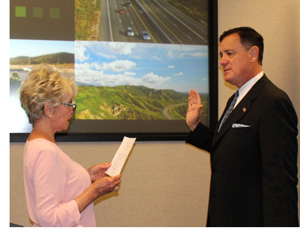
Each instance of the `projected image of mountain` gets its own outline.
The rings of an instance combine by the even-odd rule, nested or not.
[[[191,89],[195,89],[202,95],[202,99],[205,106],[203,113],[203,118],[207,118],[208,88],[208,65],[207,61],[208,54],[206,46],[193,46],[149,44],[140,45],[136,44],[105,42],[95,42],[75,41],[75,74],[76,82],[79,86],[79,92],[76,99],[77,107],[76,119],[99,119],[142,120],[184,120],[187,111],[188,93]]]
[[[79,92],[76,101],[78,108],[75,117],[77,119],[104,119],[115,120],[115,119],[124,120],[184,120],[186,115],[187,107],[188,95],[184,93],[180,93],[173,90],[156,90],[141,86],[125,86],[107,87],[79,86]],[[203,121],[207,120],[207,95],[201,95],[204,104]]]
[[[67,76],[74,77],[74,43],[65,41],[57,41],[35,40],[10,40],[10,97],[15,97],[13,98],[18,99],[19,95],[18,96],[21,85],[24,81],[29,75],[33,67],[42,64],[48,64],[54,66],[55,68],[63,70]]]
[[[10,65],[33,65],[42,64],[61,65],[59,64],[67,65],[65,64],[73,65],[74,63],[74,54],[62,52],[58,53],[56,53],[45,55],[38,56],[34,57],[22,56],[10,59]]]
[[[26,114],[20,104],[19,91],[22,84],[29,75],[34,66],[42,64],[49,64],[60,70],[65,71],[64,75],[70,77],[74,77],[74,42],[70,41],[32,40],[10,39],[10,67],[9,82],[10,88],[9,105],[11,116],[9,127],[9,131],[12,133],[26,132],[31,132],[32,126],[29,122]]]

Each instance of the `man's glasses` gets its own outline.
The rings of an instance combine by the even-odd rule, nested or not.
[[[73,113],[75,113],[77,106],[76,104],[64,103],[64,102],[60,104],[70,107],[72,107]]]

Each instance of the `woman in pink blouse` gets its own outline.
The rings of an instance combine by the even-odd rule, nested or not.
[[[62,226],[66,227],[87,226],[91,227],[96,225],[93,201],[103,195],[113,191],[120,182],[120,175],[109,177],[104,172],[110,167],[110,163],[99,164],[91,167],[87,171],[63,152],[55,142],[55,133],[59,131],[68,130],[69,122],[76,109],[76,105],[72,103],[76,96],[78,89],[73,79],[66,78],[52,67],[43,65],[37,68],[32,71],[29,77],[23,84],[20,91],[20,97],[21,103],[33,125],[33,129],[25,145],[24,151],[23,164],[26,200],[29,217],[35,226]]]

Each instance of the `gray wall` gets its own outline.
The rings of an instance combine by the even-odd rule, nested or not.
[[[96,201],[97,226],[129,226],[133,227],[142,226],[171,226],[205,226],[210,178],[209,154],[188,145],[183,142],[141,142],[137,141],[132,153],[123,171],[122,182],[119,190]],[[288,93],[299,115],[300,115],[300,67],[299,63],[300,53],[299,45],[300,35],[300,0],[279,1],[271,0],[253,0],[249,1],[241,0],[219,0],[219,34],[230,28],[246,25],[253,27],[265,37],[264,71],[272,81]],[[23,143],[10,143],[10,221],[27,226],[31,226],[27,216],[22,175],[22,161]],[[87,168],[96,163],[107,162],[111,160],[120,142],[98,142],[84,143],[60,143],[59,146],[73,159]],[[219,78],[219,115],[222,111],[228,98],[235,89],[223,82],[221,70]]]

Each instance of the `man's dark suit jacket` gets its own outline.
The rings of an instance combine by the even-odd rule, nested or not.
[[[236,107],[223,125],[220,131],[212,133],[207,127],[200,123],[196,129],[190,133],[187,142],[211,153],[211,179],[208,214],[207,226],[299,226],[298,222],[297,161],[298,146],[297,139],[297,116],[293,106],[286,93],[278,88],[264,75],[251,89]],[[231,96],[224,111],[225,112],[234,96]]]

